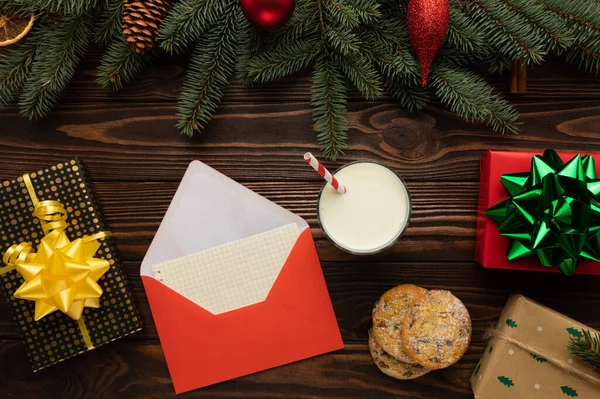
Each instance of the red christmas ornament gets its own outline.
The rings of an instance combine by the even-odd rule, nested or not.
[[[269,30],[277,29],[283,26],[291,17],[295,8],[295,0],[240,0],[240,4],[245,16],[249,22],[255,25],[260,29]]]
[[[450,15],[450,8],[448,0],[410,0],[408,7],[408,14],[407,19],[409,31],[409,37],[412,45],[415,51],[421,68],[422,86],[426,87],[431,65],[435,56],[442,45],[448,31]]]

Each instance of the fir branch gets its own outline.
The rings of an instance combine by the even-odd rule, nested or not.
[[[250,62],[258,56],[262,50],[263,44],[258,30],[245,19],[243,19],[241,26],[238,32],[238,48],[236,72],[237,77],[242,83],[247,85],[251,83],[250,68],[249,66]]]
[[[0,107],[5,106],[12,102],[25,85],[36,55],[38,51],[43,43],[43,36],[48,33],[43,21],[38,19],[28,36],[18,43],[14,45],[4,52],[0,52]]]
[[[230,78],[234,75],[237,33],[243,17],[236,0],[223,0],[224,8],[223,18],[206,34],[197,42],[195,51],[192,57],[184,84],[183,91],[180,98],[177,115],[179,119],[177,125],[183,134],[190,136],[207,124],[218,107],[223,95],[223,91]]]
[[[377,0],[346,0],[350,8],[355,12],[358,17],[361,24],[370,24],[374,23],[381,17],[380,6]]]
[[[249,76],[254,80],[258,82],[266,82],[295,73],[309,65],[314,58],[318,49],[318,42],[314,39],[312,40],[302,40],[292,41],[272,49],[268,50],[257,56],[249,62],[248,67]]]
[[[44,11],[48,13],[55,13],[64,16],[83,16],[83,14],[91,11],[104,3],[105,0],[11,0],[13,5],[22,9],[32,11]]]
[[[596,372],[600,372],[600,333],[595,333],[593,336],[590,330],[582,330],[582,336],[577,338],[571,337],[570,342],[567,349],[573,354],[580,357],[585,361],[595,367]]]
[[[473,0],[463,7],[469,12],[470,17],[476,24],[476,28],[486,36],[489,43],[492,43],[495,50],[502,53],[507,56],[512,60],[523,59],[528,63],[540,63],[546,54],[543,40],[539,34],[534,34],[527,22],[523,17],[516,13],[503,2],[496,0]]]
[[[575,40],[572,29],[567,26],[563,21],[557,18],[546,10],[537,0],[503,0],[510,8],[522,16],[528,22],[532,29],[536,30],[541,36],[545,38],[546,47],[551,51],[559,52],[572,46]]]
[[[360,51],[360,42],[355,33],[350,30],[338,28],[327,23],[324,28],[325,32],[325,37],[329,46],[330,46],[335,50],[346,55],[351,53]]]
[[[457,8],[451,6],[450,11],[450,22],[446,42],[450,46],[460,50],[465,53],[484,53],[490,50],[486,48],[486,46],[482,32],[478,30],[469,17]]]
[[[347,142],[347,128],[345,116],[347,109],[347,93],[342,74],[336,66],[325,56],[314,66],[312,96],[311,102],[313,106],[313,118],[315,121],[315,127],[318,134],[317,139],[321,147],[322,152],[328,159],[335,160],[341,153]]]
[[[378,73],[373,64],[367,57],[362,54],[357,54],[351,57],[344,55],[335,55],[334,58],[337,64],[343,72],[358,90],[368,99],[374,99],[381,95],[381,87],[382,83]]]
[[[328,14],[329,18],[337,25],[344,28],[355,28],[360,24],[359,17],[353,8],[348,5],[344,0],[329,0],[324,3],[324,8]]]
[[[600,5],[598,2],[589,0],[582,0],[573,4],[555,0],[535,0],[538,4],[542,5],[553,14],[559,16],[565,24],[571,27],[574,31],[575,39],[573,46],[569,51],[566,58],[567,62],[571,63],[588,72],[600,73]]]
[[[39,52],[35,58],[24,89],[20,97],[19,104],[21,113],[29,119],[39,119],[45,116],[58,101],[62,93],[71,81],[80,60],[83,56],[91,40],[93,28],[93,17],[89,15],[79,16],[64,17],[56,22],[51,28],[53,32],[45,37],[43,45],[44,52]]]
[[[114,90],[119,90],[126,84],[132,81],[142,70],[147,65],[156,58],[156,53],[153,49],[142,54],[132,51],[131,47],[123,37],[118,36],[110,45],[103,55],[98,69],[97,78],[98,83],[105,87],[110,87]]]
[[[107,47],[113,39],[122,36],[123,1],[124,0],[106,0],[106,5],[103,11],[102,16],[98,25],[98,31],[96,35],[96,42]]]
[[[427,88],[423,88],[417,79],[408,79],[397,74],[393,74],[386,70],[383,70],[384,80],[385,86],[387,87],[394,98],[398,99],[401,106],[406,108],[411,111],[417,111],[423,109],[427,104],[429,100],[429,94]]]
[[[196,42],[209,27],[221,22],[223,15],[228,8],[228,2],[223,0],[180,0],[174,4],[164,21],[159,31],[159,41],[162,48],[171,53],[179,53],[192,47]]]
[[[470,122],[484,123],[496,131],[503,133],[507,132],[518,133],[517,125],[518,114],[514,108],[506,101],[493,92],[493,88],[484,80],[473,73],[463,68],[459,68],[446,64],[439,64],[432,70],[432,85],[441,101],[460,117]]]

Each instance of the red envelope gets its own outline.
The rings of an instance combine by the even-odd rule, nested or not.
[[[485,215],[485,211],[490,207],[507,198],[508,194],[500,182],[501,176],[505,174],[525,172],[531,171],[531,160],[534,155],[541,155],[543,153],[502,151],[489,151],[481,156],[481,171],[477,225],[477,232],[475,260],[486,268],[551,272],[561,272],[558,268],[545,267],[540,265],[536,255],[512,261],[507,260],[506,254],[511,238],[501,236],[498,230],[497,224]],[[600,274],[600,263],[585,259],[580,261],[575,274]],[[577,155],[577,153],[569,153],[558,153],[565,162]],[[600,164],[600,156],[591,154],[596,163],[597,171]]]
[[[176,393],[181,393],[343,348],[343,343],[311,233],[306,223],[295,215],[196,161],[191,164],[142,265],[142,279]],[[183,256],[227,243],[290,222],[297,224],[301,232],[263,301],[215,315],[153,277],[147,266],[165,260],[167,256]],[[179,231],[186,228],[205,231],[194,236]]]

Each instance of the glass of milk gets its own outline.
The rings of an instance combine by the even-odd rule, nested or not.
[[[325,184],[321,191],[317,206],[317,216],[320,224],[326,235],[336,246],[349,253],[363,255],[378,253],[392,246],[408,227],[412,206],[409,192],[405,183],[394,171],[379,163],[368,161],[360,161],[347,164],[337,170],[334,175],[338,181],[346,187],[346,194],[340,194],[329,184]]]

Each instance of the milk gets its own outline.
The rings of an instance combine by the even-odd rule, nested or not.
[[[391,170],[381,165],[370,162],[359,162],[347,165],[336,172],[335,176],[347,189],[347,194],[340,194],[330,185],[326,185],[322,191],[318,205],[318,214],[321,225],[327,236],[340,247],[351,253],[364,254],[374,253],[382,250],[393,244],[402,233],[408,224],[411,206],[408,190],[402,180]]]

